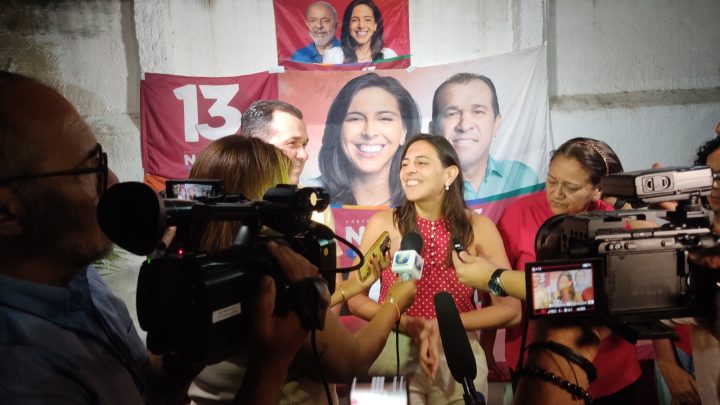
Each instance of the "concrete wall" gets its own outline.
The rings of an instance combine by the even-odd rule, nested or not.
[[[548,25],[549,82],[551,99],[551,124],[556,144],[576,136],[587,136],[605,140],[617,151],[626,169],[647,168],[654,161],[680,165],[690,163],[698,146],[713,136],[716,124],[720,119],[720,2],[713,0],[674,1],[670,0],[640,0],[636,1],[600,0],[588,1],[554,0],[549,2]]]

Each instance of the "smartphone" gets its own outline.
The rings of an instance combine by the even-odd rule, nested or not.
[[[370,258],[374,256],[379,259],[380,264],[383,268],[389,265],[389,261],[386,256],[390,249],[390,239],[388,231],[384,231],[365,254],[365,262],[362,267],[358,271],[358,275],[361,282],[364,282],[372,274],[370,266]]]
[[[223,194],[223,184],[221,180],[205,179],[172,179],[170,180],[166,180],[166,197],[178,199],[191,200],[201,197],[209,197]]]

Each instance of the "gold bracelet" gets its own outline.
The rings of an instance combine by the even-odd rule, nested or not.
[[[342,302],[348,301],[347,300],[347,298],[345,294],[341,284],[338,284],[338,289],[342,297]]]
[[[399,322],[401,317],[401,312],[396,300],[394,298],[392,295],[388,295],[388,301],[386,302],[393,304],[397,312],[398,317],[397,318],[397,322]]]

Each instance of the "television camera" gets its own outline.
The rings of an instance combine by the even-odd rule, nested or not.
[[[283,314],[290,310],[295,311],[306,329],[322,329],[330,295],[335,286],[336,256],[334,234],[329,228],[310,220],[312,212],[325,210],[329,200],[323,188],[299,188],[289,185],[280,185],[267,191],[260,202],[249,200],[242,195],[215,195],[197,196],[195,200],[163,199],[149,187],[141,183],[128,182],[115,185],[104,193],[98,205],[98,219],[102,229],[116,244],[135,254],[150,255],[140,269],[137,291],[137,307],[140,326],[147,331],[147,346],[154,353],[176,353],[190,360],[209,362],[220,361],[232,350],[240,345],[246,329],[246,310],[253,301],[260,277],[267,274],[274,278],[277,287],[276,314]],[[309,278],[291,284],[265,247],[269,239],[287,245],[318,267],[323,278]],[[202,249],[204,238],[217,231],[206,232],[212,223],[231,220],[233,241],[229,247],[211,253]],[[177,226],[176,236],[168,247],[157,248],[168,226]]]
[[[554,216],[546,221],[538,231],[535,242],[537,261],[526,265],[527,306],[530,318],[591,320],[611,325],[628,339],[674,337],[673,331],[658,320],[692,316],[709,316],[718,288],[719,272],[697,267],[687,261],[688,252],[699,248],[715,246],[717,240],[711,230],[711,222],[701,205],[701,198],[710,194],[715,179],[710,167],[671,167],[660,169],[620,173],[603,177],[601,184],[603,195],[616,197],[629,202],[634,206],[674,201],[678,204],[674,211],[639,209]]]

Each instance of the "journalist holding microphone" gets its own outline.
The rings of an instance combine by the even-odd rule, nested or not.
[[[415,301],[401,318],[400,331],[412,338],[412,353],[418,355],[421,371],[408,368],[409,392],[409,403],[462,403],[463,388],[452,379],[441,349],[433,298],[438,291],[449,291],[458,305],[464,329],[470,332],[483,328],[505,328],[520,321],[519,301],[513,298],[492,297],[495,304],[491,308],[476,309],[473,300],[474,289],[462,285],[453,271],[450,253],[455,240],[462,244],[470,254],[482,254],[495,263],[509,265],[498,231],[489,219],[467,209],[463,199],[463,182],[457,155],[451,144],[441,136],[420,134],[407,141],[402,152],[401,166],[398,173],[405,197],[398,207],[376,213],[369,221],[362,238],[361,250],[365,251],[383,231],[388,231],[392,241],[391,253],[396,252],[402,239],[413,232],[420,233],[422,241],[421,255],[424,265],[419,279]],[[484,354],[473,332],[469,333],[478,369],[475,385],[482,394],[487,395],[487,368]],[[365,319],[372,319],[382,306],[364,295],[359,295],[349,300],[349,311]],[[380,303],[391,299],[388,291],[394,277],[391,268],[384,268],[381,277]]]

